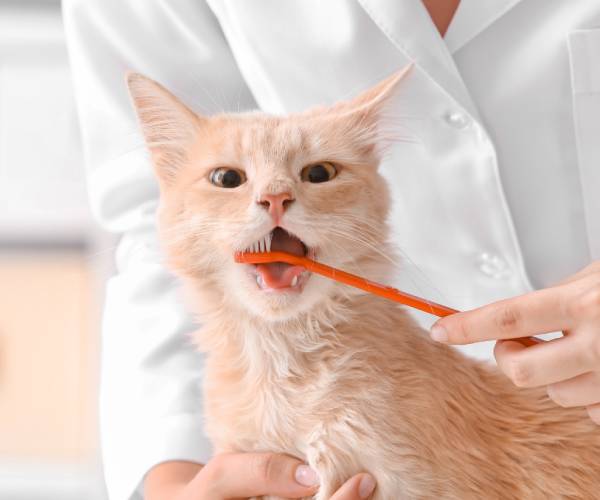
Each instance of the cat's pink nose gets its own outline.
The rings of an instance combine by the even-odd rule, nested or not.
[[[285,211],[294,201],[294,199],[291,194],[286,192],[287,193],[269,194],[262,195],[257,204],[264,206],[277,224],[278,224]]]

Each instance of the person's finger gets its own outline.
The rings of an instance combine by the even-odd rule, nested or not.
[[[582,342],[574,337],[563,337],[525,348],[521,343],[510,340],[498,341],[494,350],[494,354],[499,367],[511,380],[517,387],[536,387],[549,385],[578,376],[595,368],[594,360]]]
[[[538,334],[569,329],[572,321],[564,306],[566,291],[562,288],[558,287],[539,290],[517,297],[500,301],[469,311],[449,315],[437,321],[431,329],[431,336],[435,341],[453,344],[465,344],[487,340],[526,337]]]
[[[317,473],[297,459],[283,454],[265,453],[245,453],[241,454],[227,454],[219,455],[209,462],[198,474],[195,479],[202,485],[199,489],[209,498],[220,499],[246,498],[255,496],[270,495],[288,498],[299,498],[312,495],[318,490],[318,478]]]
[[[370,474],[364,473],[352,477],[332,496],[330,500],[362,500],[370,498],[376,486],[376,482]]]
[[[585,373],[564,381],[549,385],[547,388],[548,396],[559,405],[565,407],[573,407],[588,406],[600,403],[600,373],[596,371]]]

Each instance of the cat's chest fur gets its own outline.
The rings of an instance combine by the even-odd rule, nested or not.
[[[312,330],[305,322],[303,331],[281,326],[276,329],[224,331],[224,323],[206,324],[201,336],[209,345],[212,339],[230,339],[226,342],[213,343],[209,349],[204,378],[206,418],[206,429],[218,452],[261,451],[286,453],[304,460],[318,470],[323,482],[319,498],[329,498],[335,489],[352,474],[366,470],[386,470],[390,478],[387,484],[380,484],[380,493],[412,489],[405,478],[418,478],[430,468],[425,458],[430,454],[418,440],[408,438],[417,424],[409,411],[406,418],[398,419],[399,408],[415,403],[422,407],[426,404],[421,395],[409,396],[413,390],[398,383],[398,379],[408,375],[417,383],[425,380],[407,356],[414,333],[408,336],[393,331],[392,327],[410,326],[403,313],[381,302],[365,303],[355,307],[357,315],[349,314],[351,320],[326,328]],[[389,434],[394,436],[394,446],[387,444]]]
[[[225,355],[208,359],[205,376],[205,395],[207,419],[209,423],[209,432],[217,448],[226,451],[270,451],[290,453],[302,457],[306,455],[311,437],[315,433],[316,415],[321,413],[323,400],[335,391],[335,377],[322,362],[327,356],[326,347],[317,353],[310,353],[262,352],[253,363],[235,362],[236,355],[229,358],[233,362],[227,363]],[[223,433],[222,429],[236,429],[235,434]],[[211,421],[219,424],[211,427]]]
[[[595,498],[600,484],[594,469],[600,458],[600,436],[582,410],[556,407],[541,390],[518,390],[495,370],[468,359],[448,347],[434,343],[399,309],[382,300],[363,298],[354,302],[349,320],[329,332],[288,329],[247,330],[231,328],[231,315],[217,323],[206,322],[199,341],[208,354],[205,375],[206,430],[217,451],[258,451],[281,452],[297,456],[317,470],[322,484],[316,499],[327,500],[348,477],[365,470],[373,474],[377,480],[376,500],[414,498],[454,500],[470,498]]]

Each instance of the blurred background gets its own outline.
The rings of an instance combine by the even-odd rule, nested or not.
[[[0,0],[0,500],[101,500],[106,498],[98,449],[97,405],[99,354],[99,329],[103,284],[111,269],[113,242],[94,225],[88,209],[78,126],[62,25],[59,0]]]

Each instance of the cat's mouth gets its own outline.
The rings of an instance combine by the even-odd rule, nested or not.
[[[258,288],[264,291],[276,292],[301,291],[310,273],[300,266],[296,266],[281,262],[275,262],[266,264],[250,265],[251,273],[255,278]],[[301,239],[280,227],[276,227],[264,237],[250,246],[249,251],[259,251],[263,252],[274,251],[279,251],[301,256],[306,256],[313,259],[315,255],[314,249],[310,249]]]

